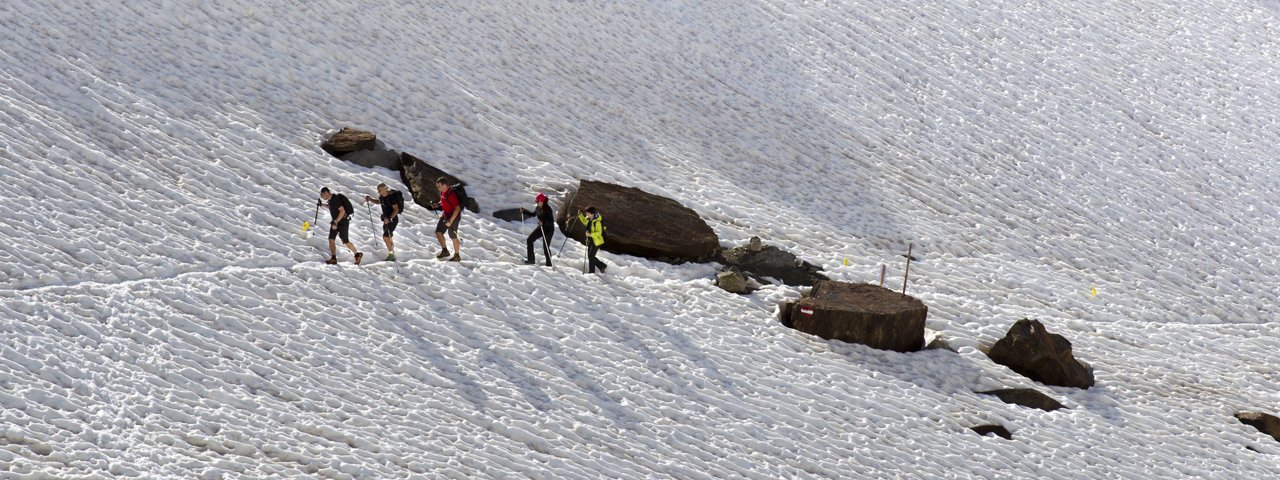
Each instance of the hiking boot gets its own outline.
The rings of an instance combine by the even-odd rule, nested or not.
[[[460,255],[455,253],[448,261],[453,262],[460,262]]]
[[[534,260],[530,259],[523,261],[523,264],[528,265],[532,265],[536,263]]]
[[[327,264],[331,264],[329,265],[337,264],[337,261],[336,256],[332,256],[323,263]]]
[[[603,265],[599,267],[599,270],[600,274],[604,274],[608,267],[605,265]]]
[[[384,261],[396,261],[396,257],[394,253],[387,253],[389,254],[385,257]]]
[[[363,252],[357,252],[355,255],[354,260],[354,264],[358,266],[361,262],[363,256]]]
[[[447,258],[450,255],[447,249],[442,249],[436,256],[436,258],[441,259]]]

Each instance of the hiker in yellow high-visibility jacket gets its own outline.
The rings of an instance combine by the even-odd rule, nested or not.
[[[604,273],[608,265],[601,261],[596,256],[600,246],[605,242],[603,237],[605,228],[602,224],[602,217],[594,206],[589,206],[584,210],[578,210],[578,219],[586,228],[586,242],[588,250],[588,273],[594,273],[598,266],[600,273]]]

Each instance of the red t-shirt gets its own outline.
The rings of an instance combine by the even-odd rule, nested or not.
[[[459,202],[456,193],[450,188],[440,194],[440,204],[446,219],[452,218],[453,211],[459,207]]]

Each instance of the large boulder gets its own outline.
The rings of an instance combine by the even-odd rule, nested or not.
[[[1064,336],[1049,333],[1041,322],[1036,320],[1022,319],[1013,325],[1004,338],[999,339],[987,355],[995,362],[1008,367],[1020,374],[1045,384],[1086,389],[1092,386],[1095,382],[1092,368],[1080,362],[1073,357],[1071,344]]]
[[[816,283],[812,290],[797,301],[784,304],[781,309],[782,321],[786,326],[825,338],[867,345],[879,349],[907,352],[920,350],[924,343],[924,328],[927,315],[927,306],[917,299],[873,284],[855,284],[824,280]]]
[[[1235,417],[1242,422],[1253,427],[1279,441],[1280,441],[1280,418],[1268,414],[1255,412],[1242,412],[1236,414]]]
[[[439,201],[439,192],[436,186],[436,180],[441,177],[445,177],[451,184],[466,183],[456,177],[447,173],[408,153],[400,153],[400,169],[402,181],[408,186],[415,203],[429,209]],[[475,213],[479,213],[480,208],[471,191],[468,189],[469,196],[464,207]]]
[[[323,150],[336,157],[340,157],[349,153],[361,150],[374,150],[377,146],[377,141],[375,133],[348,128],[343,128],[338,132],[323,141],[321,145]]]
[[[718,238],[712,229],[692,210],[671,199],[648,193],[638,189],[594,181],[583,180],[568,202],[562,205],[557,216],[557,222],[565,235],[580,242],[584,239],[585,229],[576,217],[578,210],[594,205],[602,213],[605,229],[605,242],[602,248],[606,251],[671,262],[700,261],[713,257],[720,249]]]
[[[717,258],[719,262],[753,277],[762,282],[767,278],[776,279],[787,285],[798,286],[812,286],[817,282],[828,278],[820,273],[821,267],[800,260],[794,255],[774,246],[763,246],[758,237],[753,237],[748,244],[723,251]]]

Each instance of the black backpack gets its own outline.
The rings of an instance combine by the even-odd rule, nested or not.
[[[463,182],[459,182],[459,183],[452,185],[451,188],[455,194],[458,202],[458,206],[460,210],[465,209],[468,201],[468,196],[465,189],[467,183]]]
[[[399,190],[391,190],[389,195],[394,203],[394,205],[398,207],[399,214],[403,214],[405,210],[405,203],[403,195]]]

